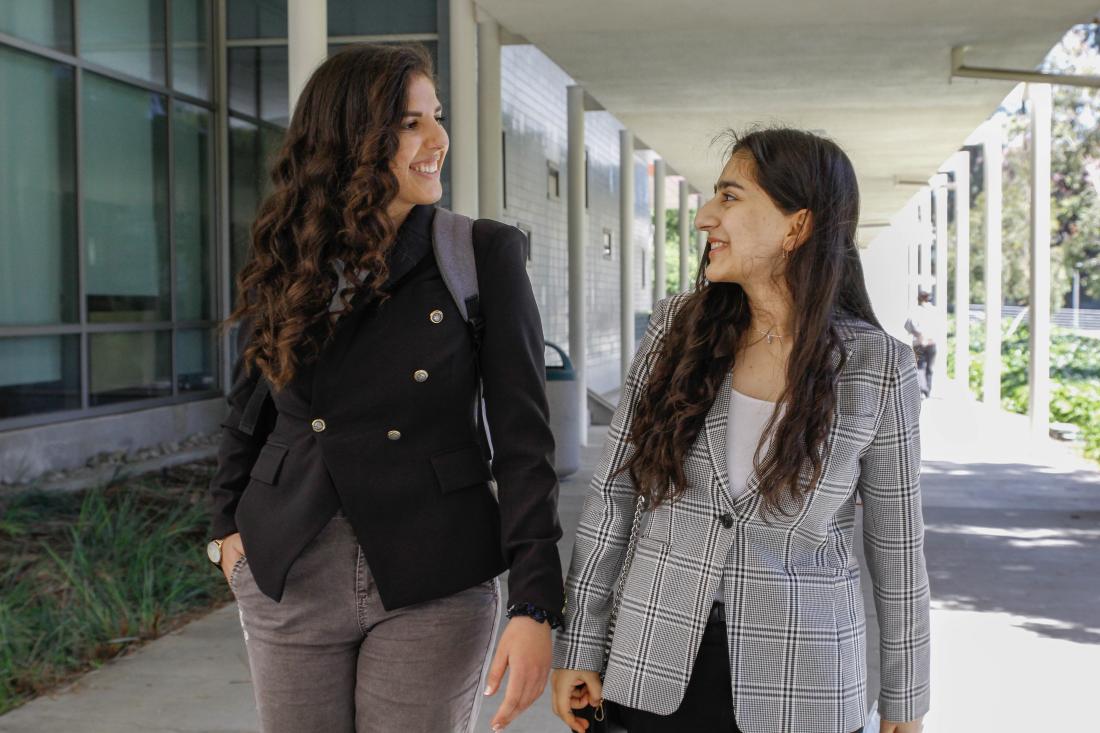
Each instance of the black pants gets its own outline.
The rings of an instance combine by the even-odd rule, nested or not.
[[[617,709],[617,717],[630,733],[741,733],[734,718],[724,605],[716,603],[711,611],[702,641],[682,703],[674,713],[664,716],[619,705]],[[862,733],[861,728],[854,733]]]

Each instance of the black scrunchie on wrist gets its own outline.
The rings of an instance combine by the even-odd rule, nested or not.
[[[529,603],[513,603],[507,607],[506,616],[513,619],[516,616],[524,616],[529,617],[540,623],[544,622],[549,624],[551,629],[564,629],[562,615],[550,612],[542,608]]]

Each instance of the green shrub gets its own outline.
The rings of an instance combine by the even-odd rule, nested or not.
[[[0,714],[68,678],[123,653],[130,645],[159,636],[178,625],[192,613],[229,599],[224,581],[208,562],[203,551],[207,522],[202,500],[209,467],[174,469],[176,478],[189,472],[187,481],[140,481],[74,494],[30,494],[0,502],[0,549],[5,557],[0,586]]]

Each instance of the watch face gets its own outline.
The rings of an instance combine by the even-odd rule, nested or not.
[[[207,555],[211,562],[215,564],[220,564],[221,558],[221,549],[220,544],[216,541],[210,541],[207,546]]]

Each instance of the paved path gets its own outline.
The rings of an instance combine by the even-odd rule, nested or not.
[[[927,400],[922,418],[924,442],[924,488],[928,562],[933,590],[933,710],[925,725],[928,733],[1100,730],[1095,699],[1100,670],[1100,472],[1053,442],[1028,440],[1024,418],[989,413],[975,404]],[[257,730],[248,674],[235,608],[230,605],[82,679],[71,688],[32,702],[0,719],[2,733],[251,733]],[[592,430],[580,473],[563,483],[560,510],[567,537],[560,548],[566,564],[583,494],[600,453],[606,428]],[[509,729],[513,733],[562,731],[543,699]],[[486,732],[496,698],[485,707],[478,729]],[[869,649],[875,645],[873,607],[869,602]],[[872,655],[869,666],[873,688],[878,666]]]

